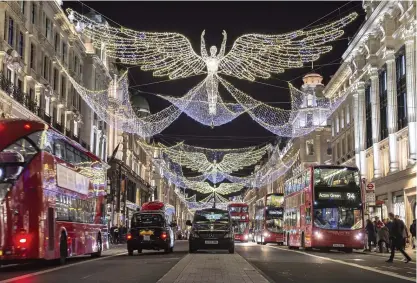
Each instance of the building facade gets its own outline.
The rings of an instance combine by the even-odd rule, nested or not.
[[[324,90],[326,97],[347,97],[343,104],[335,111],[331,119],[332,131],[333,163],[338,164],[354,164],[360,169],[363,181],[375,183],[376,201],[368,212],[370,217],[377,216],[386,218],[389,212],[393,212],[406,222],[408,228],[416,214],[416,188],[417,132],[416,111],[417,107],[416,80],[416,41],[417,29],[415,1],[363,1],[363,7],[367,15],[365,21],[343,55],[343,62]]]
[[[94,48],[91,40],[77,33],[63,10],[61,1],[1,1],[0,6],[0,119],[15,118],[22,118],[46,122],[65,135],[79,143],[85,148],[110,164],[108,175],[108,211],[109,225],[125,225],[128,218],[142,203],[156,198],[157,185],[161,178],[152,173],[152,156],[147,156],[146,152],[137,144],[138,137],[118,131],[100,119],[75,90],[63,71],[61,65],[68,70],[71,75],[78,83],[91,90],[106,89],[118,71],[103,49]],[[149,115],[149,106],[145,100],[136,98],[139,102],[138,115]],[[96,18],[100,15],[90,13],[88,16]],[[170,204],[175,205],[177,199],[170,200]],[[108,160],[114,151],[115,155],[112,160]]]

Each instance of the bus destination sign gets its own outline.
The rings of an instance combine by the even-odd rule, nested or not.
[[[324,199],[341,200],[354,200],[355,198],[355,193],[351,192],[319,192],[318,197],[320,199]]]

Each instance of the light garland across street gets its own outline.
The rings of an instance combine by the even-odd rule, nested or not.
[[[68,8],[68,19],[76,25],[76,30],[93,39],[93,46],[106,52],[107,56],[118,59],[124,64],[140,65],[144,71],[153,71],[154,76],[167,76],[171,79],[183,78],[202,74],[206,74],[205,85],[207,96],[207,116],[217,116],[219,95],[218,90],[218,74],[224,74],[246,80],[253,81],[257,78],[269,79],[272,73],[282,73],[286,69],[290,69],[303,67],[304,63],[316,61],[321,55],[330,51],[332,47],[327,44],[341,37],[344,33],[343,28],[357,18],[357,14],[353,13],[334,22],[318,27],[276,35],[252,34],[243,35],[236,39],[230,51],[226,54],[227,33],[223,30],[223,40],[219,52],[216,46],[211,46],[208,54],[204,38],[204,30],[201,36],[201,55],[197,54],[193,49],[190,42],[185,36],[178,33],[136,31],[122,27],[116,28],[105,23],[93,20]]]

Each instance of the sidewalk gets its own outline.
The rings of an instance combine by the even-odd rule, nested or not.
[[[103,256],[108,256],[117,254],[122,253],[127,253],[127,249],[126,244],[119,244],[115,245],[111,244],[109,249],[108,250],[104,250],[102,253]]]
[[[182,259],[166,274],[157,283],[197,283],[201,282],[220,283],[266,283],[268,282],[260,273],[238,254],[189,254]]]
[[[372,251],[372,252],[360,250],[355,250],[356,253],[358,253],[370,255],[387,258],[387,260],[390,254],[391,253],[381,253]],[[412,249],[412,247],[409,247],[405,249],[406,253],[411,257],[413,262],[416,262],[416,249]],[[404,258],[402,254],[400,252],[396,251],[395,255],[395,259],[399,260],[403,260]]]

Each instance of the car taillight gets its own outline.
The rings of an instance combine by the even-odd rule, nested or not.
[[[29,124],[25,124],[24,127],[24,129],[28,130],[31,129],[31,125]]]
[[[132,235],[129,233],[128,235],[127,233],[127,238],[128,240],[132,239]]]
[[[167,236],[166,232],[162,232],[160,238],[162,239],[166,239],[167,237]]]
[[[27,239],[26,238],[22,238],[18,241],[21,243],[26,243],[27,241]]]

